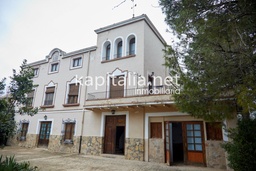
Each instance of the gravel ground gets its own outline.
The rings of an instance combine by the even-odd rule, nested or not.
[[[220,170],[202,167],[188,166],[168,166],[165,164],[161,164],[157,163],[136,161],[126,160],[121,157],[117,157],[113,156],[109,157],[109,155],[105,156],[91,156],[79,154],[73,154],[49,152],[47,149],[41,148],[34,148],[30,149],[17,147],[10,147],[8,146],[3,149],[0,149],[0,155],[7,156],[11,156],[15,155],[15,159],[20,162],[24,161],[28,161],[32,164],[30,165],[39,167],[39,171],[101,171],[110,171],[114,170],[121,171],[224,171]]]

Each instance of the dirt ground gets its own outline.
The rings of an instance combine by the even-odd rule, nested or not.
[[[222,170],[212,169],[203,167],[185,166],[168,166],[165,164],[161,164],[157,163],[136,161],[126,160],[121,157],[109,156],[111,155],[103,156],[91,156],[79,154],[69,154],[49,152],[47,149],[41,148],[35,148],[31,149],[16,147],[12,147],[8,146],[3,149],[0,149],[0,155],[7,156],[11,156],[15,155],[15,159],[20,162],[25,161],[29,161],[31,165],[39,167],[39,171],[110,171],[114,170],[121,171],[224,171]]]

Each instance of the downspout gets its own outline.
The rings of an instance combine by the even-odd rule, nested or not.
[[[84,100],[83,109],[82,124],[81,129],[81,133],[79,143],[79,154],[81,154],[82,139],[84,127],[84,123],[85,111],[84,106],[86,103],[86,99],[85,99]],[[87,76],[89,75],[89,71],[90,61],[91,51],[89,51],[89,54],[87,68],[87,73],[86,77]],[[84,97],[86,98],[87,96],[87,86],[85,86],[85,95]]]

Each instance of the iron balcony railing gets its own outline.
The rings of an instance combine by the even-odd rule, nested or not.
[[[128,97],[139,96],[154,95],[171,94],[173,93],[171,89],[167,86],[162,86],[156,86],[137,88],[125,89],[121,90],[109,91],[96,92],[92,93],[88,93],[87,100],[107,99],[116,98]]]

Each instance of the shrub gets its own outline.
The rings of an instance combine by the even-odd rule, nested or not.
[[[227,151],[228,155],[229,165],[232,168],[236,171],[251,171],[255,170],[256,166],[256,138],[255,134],[256,128],[256,119],[252,120],[248,119],[244,119],[240,121],[238,121],[237,127],[229,130],[229,137],[233,140],[223,145],[223,148]]]
[[[30,163],[28,162],[24,162],[20,163],[16,162],[16,159],[15,161],[14,156],[4,158],[6,159],[4,160],[2,160],[3,158],[2,154],[0,157],[0,171],[36,171],[39,169],[35,166],[36,167],[30,167]]]

